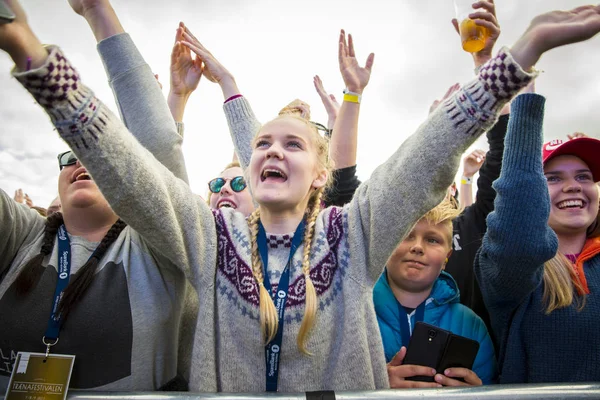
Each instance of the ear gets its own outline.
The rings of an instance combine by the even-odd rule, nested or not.
[[[442,265],[442,270],[445,270],[446,265],[448,262],[453,250],[451,249],[450,249],[447,254],[445,262]]]
[[[318,189],[322,187],[327,183],[328,175],[328,171],[325,169],[318,173],[318,174],[316,178],[314,179],[311,187],[315,189]]]

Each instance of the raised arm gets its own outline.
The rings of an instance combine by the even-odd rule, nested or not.
[[[108,0],[68,0],[75,13],[82,15],[88,23],[98,43],[97,48],[104,65],[122,120],[133,135],[161,162],[178,177],[187,182],[187,174],[181,148],[182,138],[177,129],[168,106],[152,71],[121,24],[115,11]]]
[[[442,200],[458,166],[460,156],[477,137],[492,126],[506,103],[531,81],[535,74],[528,73],[544,52],[556,47],[585,40],[595,35],[600,29],[600,6],[585,6],[567,12],[557,11],[544,14],[535,18],[527,30],[510,50],[504,49],[495,57],[482,66],[476,79],[465,86],[429,116],[428,120],[410,138],[406,140],[393,156],[373,172],[370,181],[362,183],[348,209],[348,225],[352,236],[350,246],[363,243],[367,256],[365,269],[355,269],[358,279],[365,278],[369,283],[374,284],[393,249],[418,219]]]
[[[11,6],[18,14],[18,19],[10,24],[0,26],[0,48],[7,51],[18,67],[13,74],[45,110],[61,136],[73,150],[90,173],[115,212],[145,239],[148,244],[185,272],[197,288],[212,284],[210,280],[202,282],[202,271],[216,264],[216,246],[215,223],[212,213],[206,204],[195,196],[185,182],[177,178],[131,135],[120,120],[81,83],[79,76],[59,49],[55,47],[44,48],[28,26],[23,12],[16,0],[10,0]],[[27,57],[31,57],[31,69],[27,71]],[[47,96],[53,87],[52,96]]]
[[[481,168],[486,158],[486,154],[483,150],[477,149],[463,157],[463,165],[459,196],[459,203],[461,207],[467,207],[473,204],[472,178]]]
[[[183,118],[186,106],[190,96],[196,90],[203,72],[203,65],[200,57],[192,58],[190,50],[181,43],[185,26],[181,21],[176,32],[175,42],[171,53],[170,70],[170,88],[167,100],[168,105],[175,122],[179,124],[183,124]]]
[[[340,105],[337,100],[333,94],[328,94],[323,85],[322,81],[317,74],[313,79],[314,86],[323,104],[328,116],[328,120],[327,127],[329,131],[328,135],[331,136],[332,131],[339,112]]]
[[[201,59],[205,67],[204,74],[209,81],[218,83],[221,88],[225,102],[223,106],[236,153],[241,166],[245,170],[249,164],[252,151],[251,143],[253,138],[260,128],[260,124],[254,114],[248,102],[240,93],[234,77],[199,41],[186,26],[183,36],[182,44],[189,48],[192,51]]]
[[[558,248],[558,239],[547,223],[550,210],[548,190],[540,151],[543,141],[544,97],[533,94],[519,95],[511,106],[511,116],[506,137],[501,176],[493,185],[497,193],[494,211],[489,214],[487,221],[487,231],[483,239],[481,249],[475,261],[475,271],[497,337],[502,337],[504,329],[509,325],[508,320],[519,304],[541,283],[543,263],[554,256]]]

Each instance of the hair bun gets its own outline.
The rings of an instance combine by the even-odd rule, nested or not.
[[[307,120],[310,120],[310,105],[307,103],[299,99],[295,99],[295,100],[291,102],[282,109],[280,110],[279,115],[283,115],[290,114],[296,115]]]

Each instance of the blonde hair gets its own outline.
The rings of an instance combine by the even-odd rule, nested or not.
[[[426,213],[420,220],[426,220],[429,224],[436,225],[441,224],[445,225],[448,229],[448,234],[447,238],[451,246],[452,242],[452,237],[453,233],[452,224],[453,220],[461,213],[461,210],[457,209],[455,200],[451,197],[450,199],[445,199],[439,204],[431,210]]]
[[[577,306],[578,311],[581,311],[585,305],[585,288],[571,261],[562,253],[559,250],[556,255],[551,259],[544,263],[543,282],[544,286],[543,295],[543,300],[546,304],[545,314],[549,314],[554,310],[572,305],[574,301]],[[594,224],[589,227],[587,237],[590,238],[600,236],[600,213],[599,213]]]
[[[286,115],[296,115],[308,121],[310,120],[310,105],[303,101],[299,99],[295,99],[295,100],[291,102],[286,106],[279,111],[279,116]]]
[[[327,156],[328,152],[328,142],[318,133],[317,129],[298,113],[281,113],[275,120],[286,118],[293,118],[303,121],[308,126],[311,133],[311,140],[316,151],[317,165],[320,170],[324,169],[328,172],[326,184],[310,193],[306,213],[306,225],[303,240],[302,270],[305,280],[305,309],[297,339],[297,347],[303,354],[312,355],[306,348],[306,342],[309,334],[314,325],[318,305],[316,290],[310,276],[310,253],[315,230],[316,221],[321,209],[321,202],[325,189],[331,184],[332,176],[332,166]],[[248,218],[248,223],[251,236],[251,259],[253,275],[259,287],[259,305],[261,332],[267,344],[275,337],[278,326],[278,317],[276,309],[270,294],[264,286],[264,278],[261,259],[259,253],[257,240],[260,212],[258,208]]]

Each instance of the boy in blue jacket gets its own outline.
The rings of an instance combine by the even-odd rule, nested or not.
[[[488,384],[493,382],[497,372],[495,355],[491,338],[483,321],[470,309],[459,302],[460,294],[455,281],[449,274],[443,271],[452,251],[452,220],[460,213],[449,201],[444,201],[421,218],[406,238],[398,246],[389,259],[386,268],[374,288],[374,302],[388,366],[390,384],[391,388],[408,387],[428,387],[472,385]],[[476,341],[481,345],[472,370],[464,368],[451,368],[444,371],[435,371],[429,367],[408,365],[402,365],[409,339],[417,321],[422,321]],[[434,376],[435,382],[408,381],[404,379],[413,376]]]

